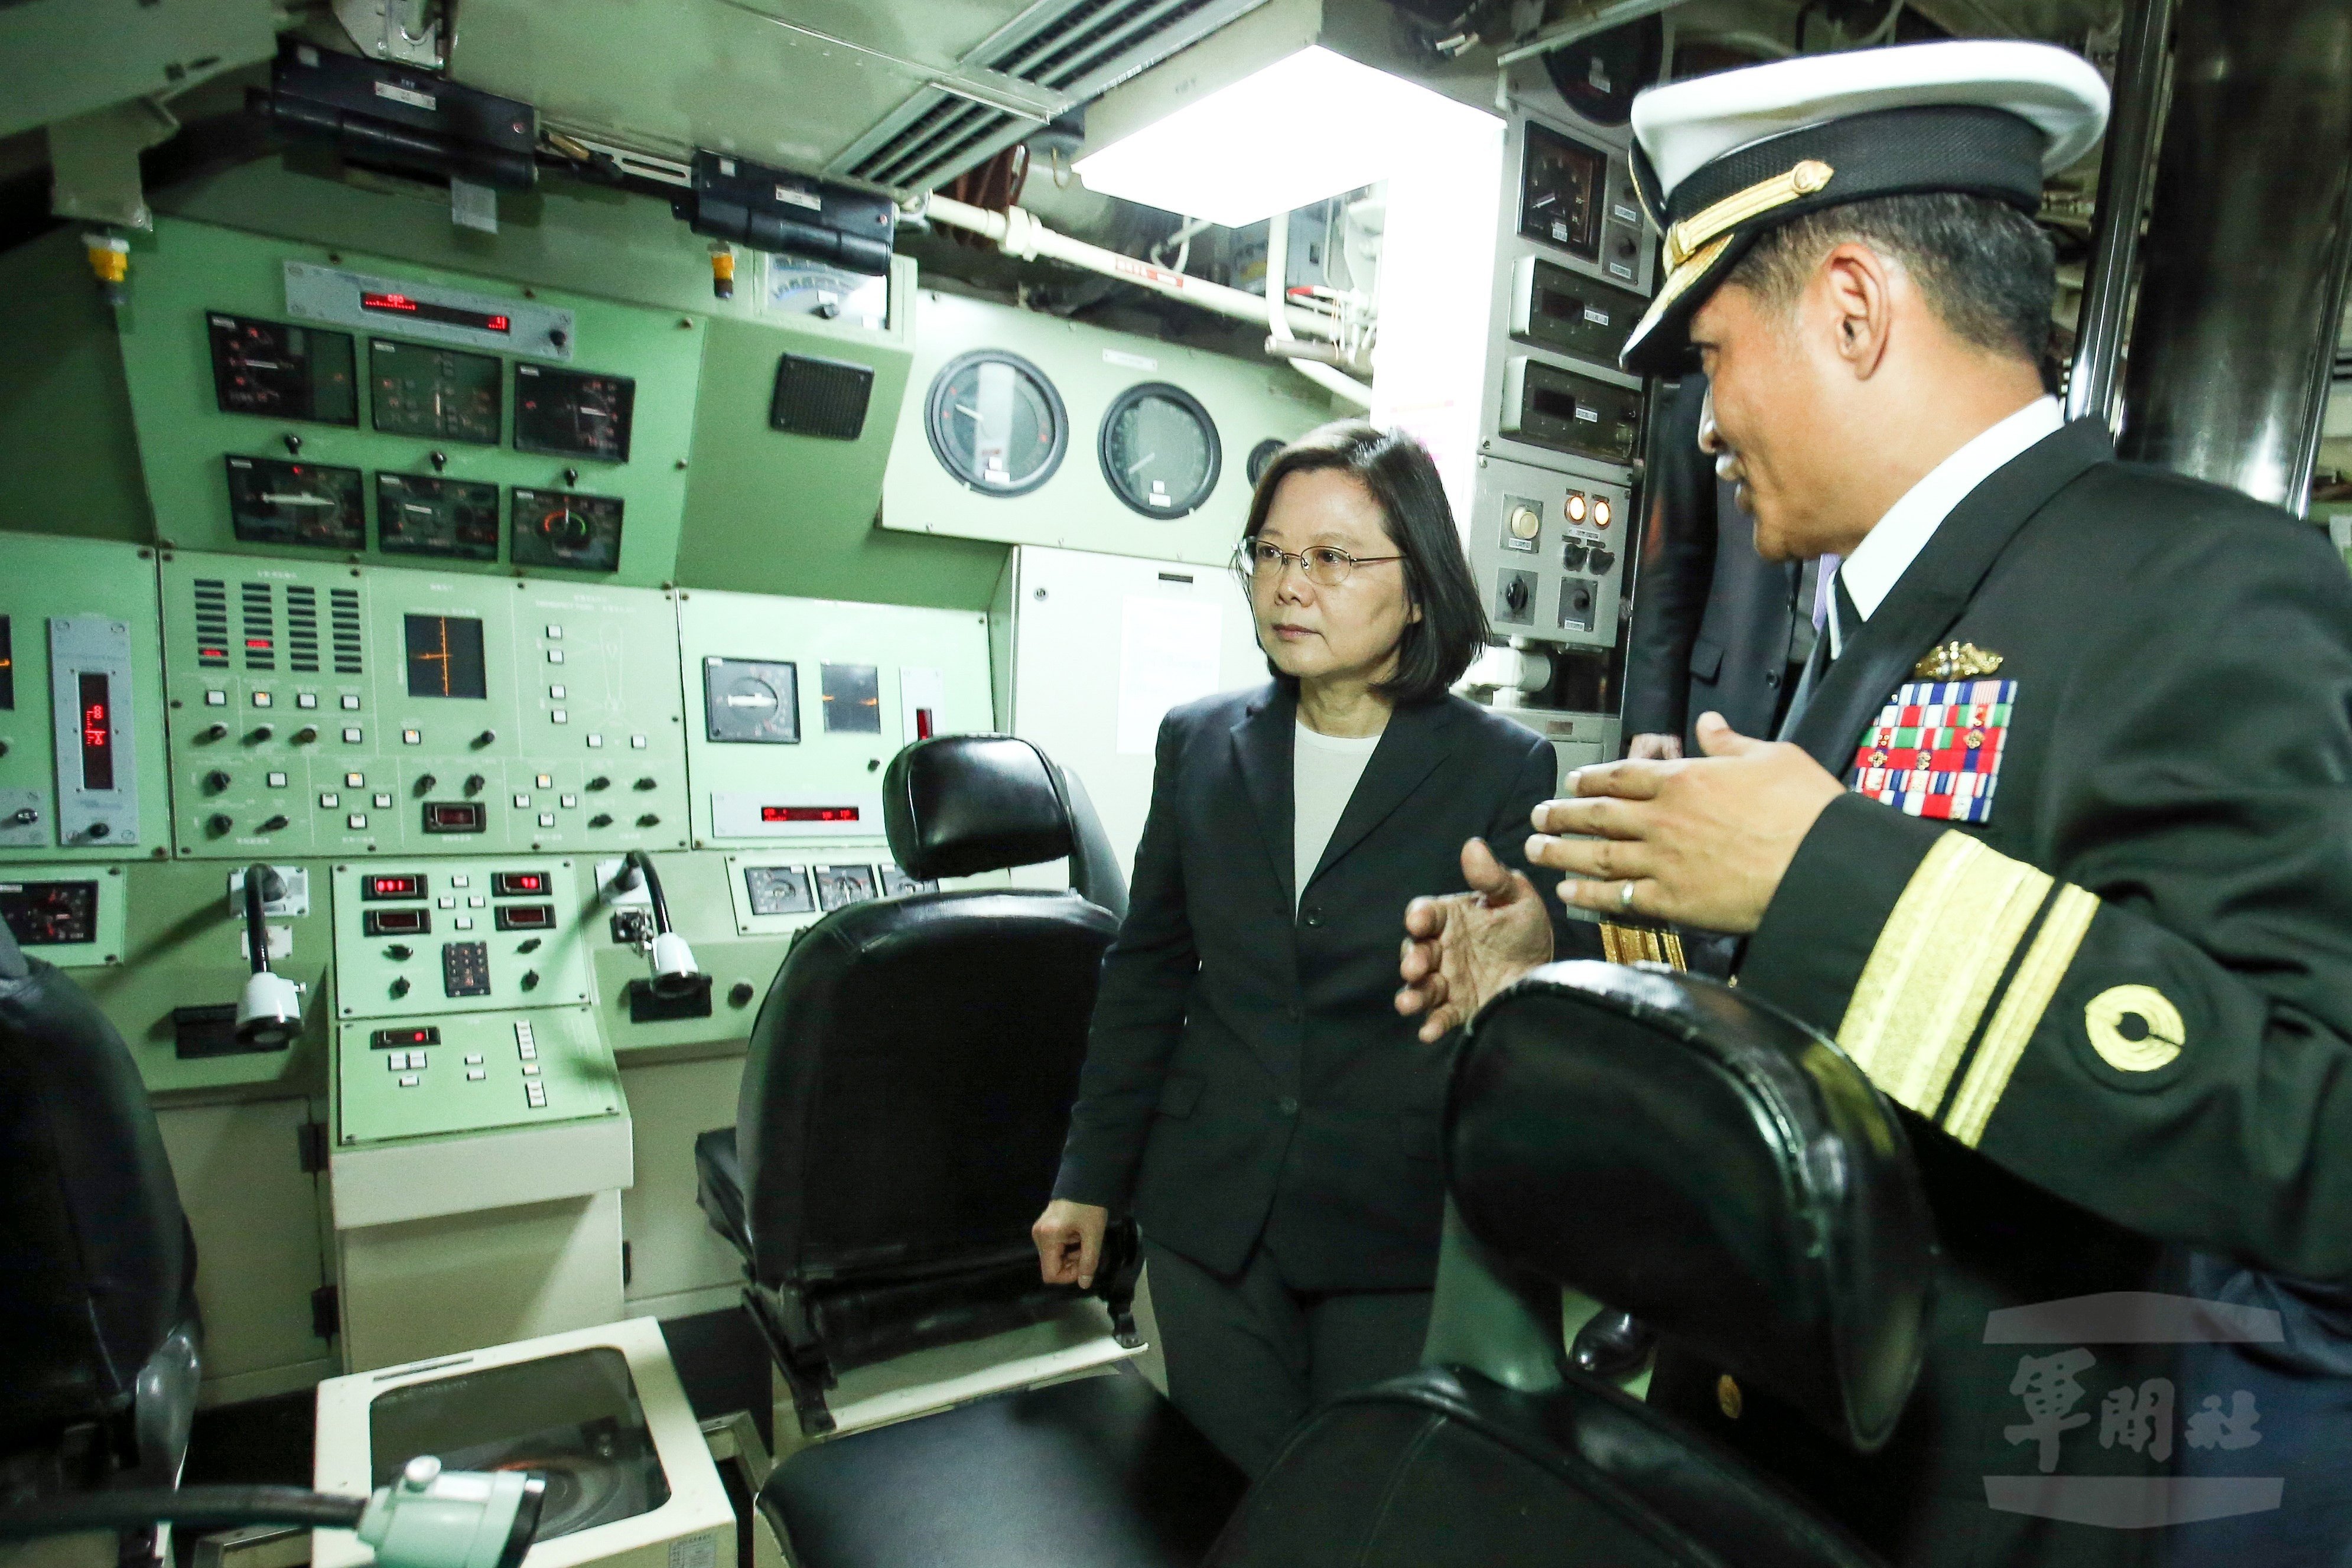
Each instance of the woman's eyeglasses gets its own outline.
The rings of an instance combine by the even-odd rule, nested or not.
[[[1233,563],[1236,574],[1260,586],[1278,582],[1286,563],[1297,563],[1311,584],[1332,589],[1345,584],[1358,566],[1404,559],[1402,554],[1376,557],[1357,557],[1331,546],[1312,546],[1294,554],[1260,539],[1244,542],[1236,551]]]

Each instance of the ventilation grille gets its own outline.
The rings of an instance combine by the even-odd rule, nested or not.
[[[1074,0],[1057,12],[1031,17],[984,44],[961,63],[965,69],[997,72],[1058,92],[1082,104],[1261,5],[1265,0]],[[1034,132],[1036,123],[930,86],[921,89],[843,154],[829,172],[904,190],[928,190],[954,177]]]
[[[229,621],[225,581],[205,579],[194,582],[194,626],[199,668],[226,668],[229,663]]]
[[[251,670],[275,671],[277,644],[271,585],[266,583],[248,582],[242,584],[242,645],[245,668]]]
[[[861,434],[869,402],[875,372],[866,364],[786,353],[779,362],[770,421],[776,430],[843,440],[856,440]]]
[[[315,589],[303,585],[289,585],[285,589],[288,668],[296,672],[316,672],[320,668],[320,647]]]
[[[358,675],[362,673],[362,644],[359,595],[357,589],[338,588],[330,590],[333,668],[336,674]]]

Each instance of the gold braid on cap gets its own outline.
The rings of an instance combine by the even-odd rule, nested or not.
[[[1664,247],[1669,271],[1646,311],[1628,338],[1628,348],[1643,341],[1660,318],[1707,271],[1731,242],[1732,232],[1741,223],[1825,188],[1835,173],[1831,164],[1808,158],[1783,174],[1748,187],[1674,225],[1666,230]]]
[[[1670,267],[1678,268],[1710,241],[1754,217],[1825,188],[1834,174],[1833,167],[1819,160],[1802,160],[1788,172],[1746,188],[1674,225],[1665,235],[1665,249]]]

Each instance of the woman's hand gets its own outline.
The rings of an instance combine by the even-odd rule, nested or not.
[[[1108,1220],[1108,1210],[1100,1206],[1057,1199],[1049,1204],[1033,1226],[1032,1236],[1040,1258],[1042,1279],[1048,1284],[1076,1284],[1081,1289],[1090,1288],[1098,1263]]]
[[[1418,1037],[1430,1043],[1473,1017],[1487,999],[1524,973],[1550,961],[1553,952],[1551,923],[1540,896],[1526,875],[1506,868],[1480,838],[1465,844],[1460,860],[1469,893],[1413,899],[1405,910],[1406,937],[1401,957],[1402,987],[1394,1004],[1401,1015],[1427,1015]]]

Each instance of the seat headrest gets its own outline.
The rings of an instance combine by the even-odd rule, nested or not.
[[[1470,1232],[1513,1265],[1632,1312],[1707,1359],[1795,1405],[1823,1430],[1868,1453],[1888,1437],[1918,1375],[1937,1249],[1931,1218],[1904,1132],[1891,1106],[1835,1045],[1773,1006],[1709,979],[1657,968],[1579,961],[1546,965],[1503,992],[1475,1019],[1455,1062],[1446,1104],[1445,1149],[1450,1194]]]
[[[920,879],[963,876],[1062,858],[1073,853],[1072,824],[1050,762],[1028,741],[998,735],[955,735],[919,742],[898,752],[884,775],[884,826],[894,858],[908,876]]]

